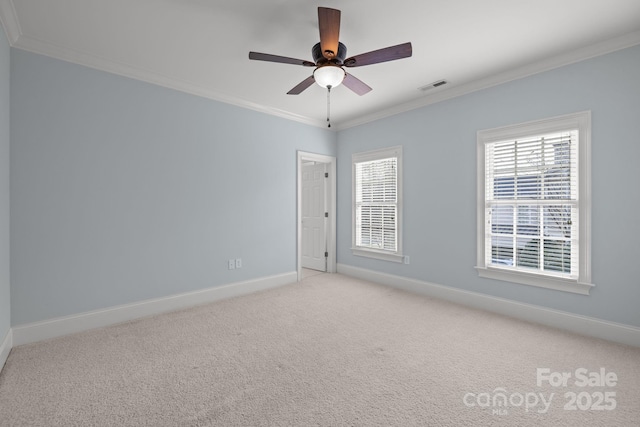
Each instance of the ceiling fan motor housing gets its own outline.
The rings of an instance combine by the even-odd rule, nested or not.
[[[336,55],[330,60],[324,57],[321,47],[321,43],[315,44],[312,49],[312,54],[314,61],[317,65],[325,65],[330,63],[338,65],[342,65],[346,57],[347,49],[345,45],[340,42],[338,44],[338,51]]]

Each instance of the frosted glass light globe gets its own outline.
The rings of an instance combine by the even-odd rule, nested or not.
[[[334,88],[340,85],[344,79],[346,74],[344,70],[341,67],[333,65],[327,65],[316,68],[313,74],[316,83],[322,87],[327,88],[329,87]]]

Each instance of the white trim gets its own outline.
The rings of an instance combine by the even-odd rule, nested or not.
[[[401,254],[388,252],[378,251],[372,249],[355,247],[351,248],[353,256],[358,256],[376,259],[380,260],[401,263],[404,263],[405,257]]]
[[[17,48],[123,76],[143,81],[195,95],[310,125],[326,129],[326,121],[302,116],[286,111],[258,104],[239,98],[218,93],[196,85],[125,64],[119,63],[90,54],[55,45],[46,41],[23,35],[19,23],[12,0],[0,0],[0,18],[11,46]],[[593,45],[577,49],[521,67],[509,70],[457,86],[449,86],[446,90],[437,92],[388,108],[340,122],[332,123],[331,131],[337,131],[360,125],[450,99],[539,73],[561,67],[640,44],[640,31],[635,31],[624,35],[600,42]]]
[[[640,327],[633,326],[580,315],[535,305],[517,302],[512,300],[482,294],[395,275],[383,273],[342,264],[338,264],[338,273],[419,294],[449,301],[467,306],[500,314],[531,322],[566,330],[575,333],[633,346],[640,347]]]
[[[262,105],[234,96],[230,96],[191,82],[164,75],[132,65],[103,58],[99,56],[61,46],[31,36],[22,35],[11,45],[15,48],[84,66],[117,75],[149,83],[197,96],[256,111],[317,127],[326,128],[326,121],[314,118],[307,117],[273,107]]]
[[[0,0],[0,21],[1,22],[10,45],[13,46],[18,41],[22,34],[19,22],[13,1],[9,0]]]
[[[480,277],[540,287],[556,290],[585,295],[589,295],[594,285],[590,283],[585,283],[573,280],[550,276],[546,276],[543,278],[537,274],[530,274],[520,271],[504,269],[493,267],[488,268],[476,266],[476,269]]]
[[[106,308],[17,326],[13,327],[13,345],[16,346],[70,334],[120,323],[140,318],[183,309],[216,301],[290,284],[296,282],[296,272],[290,272],[281,274],[185,293]]]
[[[587,295],[594,286],[591,281],[591,143],[591,110],[485,130],[477,131],[477,156],[476,253],[476,268],[480,277],[506,281]],[[485,150],[488,143],[509,140],[545,133],[549,133],[578,128],[578,207],[578,251],[579,255],[577,280],[562,279],[542,274],[529,273],[487,266],[485,255],[485,226],[488,220],[485,205]]]
[[[352,196],[351,210],[352,216],[351,223],[352,245],[352,254],[356,256],[366,257],[375,259],[402,263],[406,259],[403,255],[403,179],[404,172],[403,167],[403,145],[394,146],[363,152],[353,153],[351,164],[352,178],[351,182]],[[395,157],[397,158],[396,204],[396,231],[397,247],[395,252],[374,249],[356,245],[356,167],[356,163],[366,162]]]
[[[625,35],[600,42],[593,45],[571,51],[517,68],[509,70],[456,86],[454,82],[449,82],[447,89],[429,94],[408,102],[369,114],[364,115],[332,125],[332,129],[339,131],[371,122],[458,97],[516,80],[562,67],[627,48],[640,44],[640,31],[635,31]]]
[[[302,280],[302,163],[305,161],[313,161],[328,164],[329,173],[326,198],[327,203],[326,207],[329,214],[327,222],[327,235],[328,233],[327,248],[328,255],[327,262],[327,273],[336,273],[337,248],[336,244],[337,224],[336,211],[337,194],[336,157],[308,152],[298,151],[297,154],[297,262],[297,273],[298,281]]]
[[[5,364],[13,345],[12,329],[10,328],[7,333],[0,347],[0,372],[1,372]]]

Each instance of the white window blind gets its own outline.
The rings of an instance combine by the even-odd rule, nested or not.
[[[480,131],[477,140],[478,165],[477,244],[477,270],[481,277],[507,281],[588,295],[593,285],[591,281],[591,178],[590,165],[591,113],[587,111],[535,121]]]
[[[378,249],[395,252],[397,251],[397,157],[383,159],[357,163],[355,165],[356,211],[356,246],[374,249]]]
[[[578,227],[579,223],[578,210],[578,129],[487,144],[485,152],[486,218],[486,246],[485,253],[487,265],[518,269],[577,279],[578,275]]]
[[[379,150],[352,154],[353,185],[353,254],[360,256],[365,256],[395,262],[403,262],[401,230],[402,190],[401,192],[402,146],[398,146]]]

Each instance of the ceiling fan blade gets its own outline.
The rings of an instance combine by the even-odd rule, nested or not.
[[[249,52],[249,59],[254,60],[266,61],[271,62],[291,64],[297,65],[310,66],[315,66],[314,62],[304,60],[275,55],[256,52]]]
[[[361,96],[367,93],[373,89],[360,80],[349,73],[345,73],[345,77],[342,83],[348,88],[357,94]]]
[[[339,10],[328,8],[318,7],[318,16],[320,39],[322,53],[325,58],[331,60],[338,54],[339,38],[341,12]]]
[[[393,46],[361,54],[345,59],[343,65],[349,67],[354,67],[368,65],[400,59],[412,56],[412,47],[410,42]]]
[[[314,76],[312,75],[300,83],[290,90],[287,94],[292,95],[298,95],[312,85],[315,81]]]

